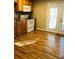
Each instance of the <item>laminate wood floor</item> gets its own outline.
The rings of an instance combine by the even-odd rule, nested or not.
[[[15,39],[17,40],[14,42],[19,42],[31,40],[29,41],[37,41],[35,42],[34,43],[22,46],[17,46],[19,45],[14,44],[14,59],[64,59],[64,37],[63,36],[58,34],[59,35],[55,34],[54,34],[42,31],[36,31],[26,34],[23,35]]]

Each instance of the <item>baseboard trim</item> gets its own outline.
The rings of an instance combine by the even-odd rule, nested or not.
[[[37,30],[48,31],[46,29],[42,29],[38,28],[35,30]]]
[[[60,33],[51,31],[44,29],[36,28],[36,30],[39,30],[49,32],[57,34],[60,34],[64,35],[64,33]]]

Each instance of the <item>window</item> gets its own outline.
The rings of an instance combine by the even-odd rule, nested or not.
[[[56,24],[57,12],[57,8],[55,7],[51,8],[50,9],[50,16],[49,25],[49,29],[56,29]]]

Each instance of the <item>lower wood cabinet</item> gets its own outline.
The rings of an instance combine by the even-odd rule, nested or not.
[[[18,21],[16,26],[18,26],[16,28],[17,32],[17,36],[20,36],[22,33],[22,22],[20,21]]]
[[[14,38],[16,38],[17,34],[17,28],[16,30],[17,27],[15,22],[14,24]]]
[[[14,25],[14,38],[15,38],[26,33],[27,31],[27,22],[25,21],[17,21]]]
[[[25,21],[26,20],[20,21],[16,21],[16,23],[14,23],[14,36],[15,40],[17,36],[18,37],[26,33],[28,33],[35,30],[36,26],[35,28],[36,23],[34,22],[37,20],[32,19]]]
[[[26,27],[27,23],[26,21],[22,21],[22,28],[21,26],[22,30],[22,34],[26,33],[27,31],[27,25]]]

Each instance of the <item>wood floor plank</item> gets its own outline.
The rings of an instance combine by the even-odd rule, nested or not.
[[[16,42],[28,41],[29,40],[33,41],[33,40],[37,42],[30,44],[22,46],[19,46],[15,44],[14,47],[14,56],[15,58],[13,59],[62,59],[60,58],[64,59],[64,37],[62,35],[58,35],[46,32],[40,31],[36,31],[29,33],[21,36],[16,39]]]

